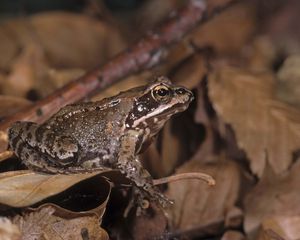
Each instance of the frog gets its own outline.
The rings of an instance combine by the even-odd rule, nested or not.
[[[142,199],[150,199],[164,207],[172,203],[153,183],[153,179],[149,172],[142,166],[139,156],[151,143],[165,124],[173,115],[186,110],[193,99],[193,93],[183,86],[175,85],[166,77],[160,76],[151,83],[126,90],[114,96],[93,102],[81,102],[65,106],[42,124],[26,121],[18,121],[12,124],[8,132],[9,146],[27,167],[33,171],[50,174],[69,174],[84,173],[111,169],[120,171],[137,188]]]

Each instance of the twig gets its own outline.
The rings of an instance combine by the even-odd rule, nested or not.
[[[204,0],[190,0],[185,7],[171,17],[153,32],[149,33],[135,44],[125,51],[121,53],[102,66],[90,71],[80,78],[71,82],[44,99],[6,119],[0,125],[0,131],[6,133],[10,125],[17,120],[28,120],[40,123],[44,121],[57,111],[58,109],[67,104],[75,102],[92,95],[109,86],[127,76],[152,67],[157,64],[166,57],[167,50],[167,46],[175,42],[179,42],[186,33],[196,26],[198,22],[202,19],[205,8]],[[0,151],[6,148],[5,144],[0,144]]]
[[[196,179],[205,181],[209,186],[214,186],[216,183],[212,176],[210,176],[210,175],[198,172],[193,172],[195,173],[185,173],[173,175],[166,177],[158,179],[153,180],[153,184],[156,185],[160,185],[166,183],[182,180],[193,179],[195,180]]]

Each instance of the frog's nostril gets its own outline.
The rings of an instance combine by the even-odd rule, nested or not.
[[[183,95],[189,93],[190,91],[184,88],[178,88],[175,90],[176,94],[181,95]]]
[[[178,96],[182,96],[185,98],[183,99],[187,99],[184,101],[188,101],[191,102],[194,98],[194,97],[193,93],[189,90],[185,88],[181,87],[180,87],[176,89],[175,92]]]
[[[180,88],[176,90],[176,93],[180,95],[184,94],[186,91],[182,88]]]

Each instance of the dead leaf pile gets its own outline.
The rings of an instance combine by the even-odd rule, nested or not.
[[[173,82],[191,88],[196,98],[185,112],[172,118],[166,125],[152,145],[141,155],[141,161],[156,179],[176,174],[202,172],[212,176],[216,181],[216,186],[210,186],[196,179],[173,180],[159,187],[175,204],[169,208],[161,209],[152,203],[139,217],[132,208],[125,219],[124,214],[132,196],[130,184],[120,173],[111,169],[87,174],[63,175],[47,175],[26,170],[23,164],[8,151],[0,152],[0,239],[14,240],[45,239],[192,239],[251,240],[300,240],[300,174],[300,109],[300,70],[299,0],[253,1],[208,0],[206,18],[177,43],[164,50],[167,58],[152,69],[128,76],[118,83],[93,96],[92,100],[98,100],[135,86],[142,85],[159,75],[167,75]],[[77,13],[59,11],[14,17],[0,21],[0,120],[24,109],[82,75],[86,71],[104,63],[138,39],[149,30],[155,34],[155,25],[159,24],[169,15],[174,16],[176,10],[188,2],[180,0],[153,1],[146,0],[129,9],[101,1],[90,1]],[[3,132],[0,136],[0,144],[7,141],[7,135]]]
[[[0,49],[1,54],[0,59],[0,69],[4,74],[1,78],[0,90],[1,94],[25,97],[33,91],[37,96],[32,97],[39,98],[47,95],[57,88],[69,81],[81,75],[85,70],[105,62],[112,56],[124,49],[126,45],[124,40],[116,29],[108,23],[97,21],[84,15],[59,12],[47,13],[43,13],[22,19],[12,20],[8,20],[0,24],[0,40],[1,44]],[[65,76],[63,79],[50,73],[54,70],[58,71],[62,70]]]

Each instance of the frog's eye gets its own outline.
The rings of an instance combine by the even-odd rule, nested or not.
[[[171,96],[171,91],[168,87],[163,85],[159,85],[154,88],[153,87],[152,94],[153,97],[156,101],[165,103],[169,101]]]

